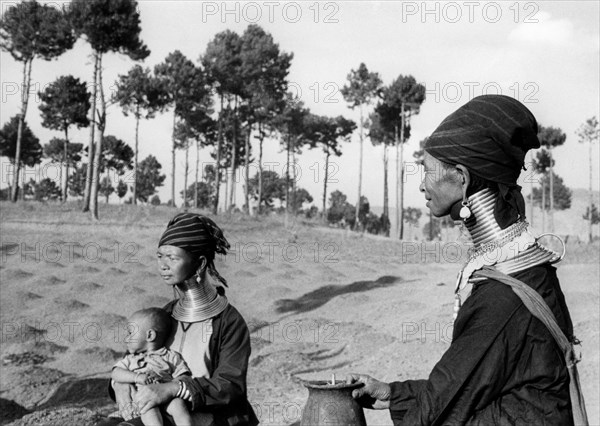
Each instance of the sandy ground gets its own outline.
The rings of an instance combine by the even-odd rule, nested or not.
[[[279,217],[256,220],[234,216],[218,218],[235,252],[217,261],[217,267],[230,283],[228,297],[246,318],[252,334],[253,348],[248,379],[249,397],[263,425],[285,425],[299,421],[308,393],[299,378],[328,379],[333,372],[340,378],[351,372],[363,372],[387,381],[425,377],[449,345],[452,328],[453,282],[465,249],[458,243],[434,244],[402,243],[304,224],[284,225]],[[111,365],[122,355],[126,317],[142,307],[160,306],[172,299],[172,292],[157,276],[155,261],[155,245],[173,210],[144,208],[134,212],[123,207],[104,210],[102,222],[89,225],[85,216],[70,211],[68,207],[27,207],[25,211],[3,203],[2,227],[0,304],[2,328],[0,398],[0,424],[37,425],[93,424],[98,416],[114,411],[114,404],[106,398],[104,390]],[[558,272],[574,320],[576,336],[583,342],[583,359],[579,367],[591,425],[600,425],[598,245],[592,246],[573,246]],[[369,425],[391,425],[387,412],[366,412]]]

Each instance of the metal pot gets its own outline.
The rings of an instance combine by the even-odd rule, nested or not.
[[[303,386],[307,387],[309,392],[308,399],[303,411],[300,426],[367,426],[362,407],[356,402],[352,396],[352,391],[364,385],[360,383],[348,384],[341,381],[334,384],[326,381],[305,381]]]

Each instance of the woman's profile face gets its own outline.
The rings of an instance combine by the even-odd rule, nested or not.
[[[462,200],[462,186],[456,175],[450,175],[457,172],[452,168],[444,168],[444,164],[425,151],[424,160],[424,176],[419,188],[424,194],[427,201],[426,205],[434,216],[439,217],[444,216],[449,214],[452,206],[458,201]]]
[[[157,257],[159,272],[164,281],[169,285],[176,285],[181,283],[193,275],[196,271],[198,263],[187,251],[178,247],[169,245],[163,245],[158,248]]]

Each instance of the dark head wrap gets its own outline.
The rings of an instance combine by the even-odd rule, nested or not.
[[[442,162],[452,165],[463,164],[474,175],[497,186],[500,193],[496,204],[495,213],[496,219],[503,229],[519,217],[525,218],[525,203],[517,182],[521,170],[524,166],[525,155],[529,149],[541,147],[537,137],[538,127],[535,117],[522,103],[510,97],[501,95],[483,95],[473,99],[447,117],[443,121],[428,139],[425,148],[428,153]]]
[[[168,224],[157,246],[170,245],[175,246],[183,249],[193,255],[206,257],[208,263],[207,267],[210,274],[221,282],[227,287],[226,281],[217,271],[214,265],[214,261],[215,253],[226,255],[230,245],[224,236],[222,231],[215,222],[208,217],[192,213],[180,213],[173,218]]]

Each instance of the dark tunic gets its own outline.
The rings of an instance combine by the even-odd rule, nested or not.
[[[454,326],[453,341],[433,370],[427,380],[410,380],[391,383],[392,392],[390,404],[391,417],[395,425],[555,425],[568,426],[573,424],[569,392],[569,377],[562,352],[545,325],[533,316],[508,285],[492,280],[487,280],[475,285],[470,296],[461,308]],[[535,289],[544,299],[554,314],[561,329],[571,341],[573,333],[571,319],[556,274],[556,269],[549,265],[541,265],[511,275]]]
[[[242,316],[232,305],[228,305],[223,312],[214,318],[212,323],[213,331],[209,343],[210,361],[210,378],[199,377],[186,380],[193,388],[192,411],[200,410],[214,414],[215,424],[231,426],[242,425],[254,426],[259,423],[247,398],[246,376],[251,349],[249,330]],[[164,308],[171,313],[175,300]]]

